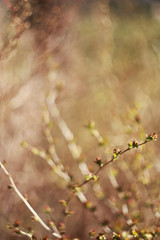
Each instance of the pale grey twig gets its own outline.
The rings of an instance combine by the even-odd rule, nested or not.
[[[59,238],[60,239],[62,238],[57,228],[56,227],[55,225],[54,228],[54,232],[47,226],[35,211],[28,202],[23,196],[19,190],[18,189],[11,175],[7,170],[1,161],[0,162],[0,166],[4,172],[8,177],[12,186],[12,187],[19,197],[24,203],[31,212],[41,225],[55,237]]]

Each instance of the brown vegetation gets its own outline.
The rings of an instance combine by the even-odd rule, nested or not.
[[[112,0],[108,1],[84,0],[70,1],[42,0],[2,0],[0,4],[0,110],[1,127],[0,136],[1,140],[0,149],[1,162],[7,161],[4,166],[11,175],[17,187],[24,197],[27,193],[28,202],[47,225],[49,220],[53,220],[61,235],[68,235],[70,239],[87,239],[95,232],[93,239],[105,239],[100,233],[105,233],[106,239],[154,239],[158,239],[160,211],[159,206],[160,197],[159,192],[159,138],[155,143],[149,141],[157,137],[153,132],[159,133],[160,129],[159,124],[159,96],[160,88],[159,77],[160,37],[159,32],[160,25],[159,14],[160,4],[156,1],[120,1]],[[8,178],[1,169],[0,200],[1,205],[0,224],[0,239],[18,239],[14,228],[27,232],[28,227],[32,228],[37,239],[42,239],[46,236],[53,237],[45,228],[31,218],[32,214],[13,190],[6,188],[10,183]],[[28,239],[21,231],[21,239]],[[12,225],[12,230],[5,228],[10,222],[9,229]],[[111,160],[111,164],[106,163]],[[144,142],[142,146],[138,145]]]

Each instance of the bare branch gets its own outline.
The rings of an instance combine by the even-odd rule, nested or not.
[[[54,232],[47,226],[35,211],[28,202],[23,196],[19,190],[18,189],[11,175],[7,170],[4,165],[3,165],[1,161],[0,162],[0,166],[4,172],[8,177],[14,190],[27,207],[38,221],[47,231],[51,232],[51,234],[55,237],[59,238],[60,239],[62,238],[57,228],[56,227],[55,225],[54,228]]]

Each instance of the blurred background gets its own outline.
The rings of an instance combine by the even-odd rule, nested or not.
[[[84,178],[79,170],[78,163],[83,160],[91,171],[95,170],[97,166],[93,162],[98,155],[105,161],[110,159],[113,150],[116,146],[123,150],[127,147],[127,143],[135,138],[141,143],[147,134],[160,131],[159,125],[160,119],[159,103],[160,89],[160,1],[144,0],[91,0],[79,0],[75,1],[53,0],[2,0],[0,4],[0,107],[1,130],[0,134],[1,160],[7,162],[6,167],[11,174],[21,192],[28,195],[29,202],[46,222],[48,218],[43,211],[44,205],[49,205],[53,210],[53,218],[56,223],[61,219],[62,206],[57,202],[61,199],[67,199],[69,191],[44,160],[22,147],[21,142],[25,140],[32,146],[48,151],[49,145],[44,133],[45,127],[43,119],[43,106],[47,100],[48,94],[57,89],[61,89],[56,99],[56,105],[59,110],[61,117],[66,123],[74,135],[74,140],[82,149],[79,159],[74,159],[54,117],[51,117],[51,126],[50,131],[54,139],[56,151],[66,169],[73,177],[75,183],[81,183]],[[99,181],[102,193],[97,197],[89,186],[84,189],[85,194],[97,207],[96,215],[101,222],[107,221],[108,226],[116,232],[126,228],[126,215],[124,219],[122,195],[127,192],[131,195],[129,208],[128,219],[133,219],[137,214],[141,215],[141,219],[136,220],[141,227],[152,227],[153,212],[144,205],[148,201],[153,201],[158,212],[160,198],[158,190],[160,166],[158,161],[159,147],[159,141],[120,157],[122,161],[114,163],[112,169],[109,167],[103,170]],[[17,239],[16,235],[5,226],[19,218],[23,230],[32,227],[38,239],[47,235],[46,231],[36,222],[31,221],[31,214],[18,197],[14,191],[8,190],[9,180],[1,170],[0,191],[0,236],[4,239]],[[85,209],[75,197],[71,206],[75,214],[67,219],[66,230],[68,235],[82,239],[88,239],[88,232],[95,227],[97,233],[103,231],[100,223],[94,218],[92,213]],[[85,127],[91,120],[95,122],[95,127],[103,139],[93,137],[94,133]],[[148,196],[152,194],[153,200]],[[144,174],[146,179],[141,179]],[[117,193],[117,188],[122,189]]]

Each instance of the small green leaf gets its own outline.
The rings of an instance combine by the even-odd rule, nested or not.
[[[65,211],[65,215],[70,216],[74,214],[74,211]]]
[[[93,181],[97,181],[99,177],[100,176],[94,175],[92,177]]]
[[[55,225],[55,223],[54,222],[50,220],[49,223],[48,221],[49,226],[54,227]]]
[[[44,208],[44,212],[47,214],[50,214],[51,212],[51,208],[49,206],[45,206]]]
[[[92,119],[88,124],[88,128],[91,130],[95,128],[95,123]]]
[[[93,238],[95,234],[95,230],[93,228],[89,233],[89,238]]]
[[[121,152],[120,149],[114,149],[113,152],[113,159],[116,160],[117,160]]]
[[[13,228],[11,224],[7,224],[7,228],[11,230]]]
[[[113,238],[111,239],[116,240],[121,240],[120,235],[116,233],[113,233]]]
[[[95,207],[91,201],[88,201],[84,203],[85,208],[86,208],[92,211],[93,213],[96,209],[96,205]]]
[[[60,202],[65,208],[67,206],[67,202],[64,200],[59,200],[59,204]]]
[[[135,140],[129,143],[128,144],[128,148],[130,149],[134,148],[138,148],[138,144],[140,144]]]
[[[12,185],[10,183],[8,186],[8,189],[14,189]]]
[[[80,187],[79,187],[75,185],[72,189],[74,194],[76,194],[80,191]]]
[[[146,142],[152,141],[153,140],[157,140],[158,134],[154,133],[149,135],[146,137]]]
[[[95,161],[95,162],[99,167],[103,167],[103,164],[100,157],[97,157]]]
[[[91,179],[93,178],[91,177],[93,177],[91,173],[89,175],[88,173],[85,177],[85,180],[88,181]]]
[[[101,233],[100,232],[96,239],[99,240],[106,240],[105,234]]]
[[[21,144],[23,147],[27,147],[28,145],[26,141],[22,141]]]

